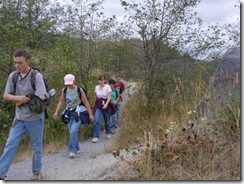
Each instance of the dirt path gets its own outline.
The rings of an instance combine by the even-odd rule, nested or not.
[[[76,155],[75,159],[70,159],[68,156],[67,150],[61,150],[56,153],[48,154],[43,155],[43,180],[90,180],[111,179],[116,178],[119,172],[122,172],[118,168],[118,166],[125,169],[128,169],[126,165],[120,160],[115,158],[111,153],[106,153],[109,149],[114,143],[113,136],[116,136],[116,134],[112,135],[110,139],[106,139],[104,130],[101,133],[100,142],[95,144],[91,142],[92,137],[86,141],[80,142],[81,153]],[[31,162],[31,158],[11,165],[6,180],[29,180],[32,176]],[[134,93],[135,89],[136,83],[127,83],[127,91],[126,95],[124,99],[124,104],[130,96]],[[116,168],[117,172],[112,172],[106,173],[109,171],[115,170]]]

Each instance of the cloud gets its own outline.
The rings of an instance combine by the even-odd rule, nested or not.
[[[240,19],[240,9],[236,7],[233,7],[239,2],[237,0],[233,1],[233,0],[229,1],[231,0],[202,0],[195,10],[198,12],[198,16],[205,22],[211,23],[215,23],[217,22],[221,24],[224,23],[228,22],[229,23],[236,22],[239,17]]]
[[[214,24],[218,22],[219,24],[228,23],[232,23],[237,22],[238,19],[240,19],[240,9],[234,6],[239,3],[239,0],[201,0],[201,1],[194,10],[198,12],[198,16],[205,22],[212,24],[213,23]],[[122,20],[125,13],[124,9],[121,4],[120,0],[104,0],[103,4],[102,5],[104,9],[102,10],[105,14],[106,17],[110,17],[114,15],[120,20]],[[144,0],[128,0],[126,1],[131,2],[144,3]],[[96,2],[99,0],[90,0],[87,2]],[[162,0],[157,0],[160,1]]]
[[[238,18],[240,19],[240,9],[234,6],[239,3],[239,0],[201,0],[201,1],[198,5],[195,10],[198,12],[198,16],[205,22],[210,23],[214,23],[218,22],[220,24],[237,22]],[[103,3],[104,10],[105,15],[110,16],[115,15],[118,17],[123,17],[125,13],[123,8],[121,5],[120,0],[105,0],[104,5]],[[139,2],[143,3],[142,0],[134,0],[134,2]]]
[[[120,0],[106,0],[103,5],[103,6],[106,11],[105,13],[108,14],[113,15],[117,15],[119,16],[124,15],[124,10],[120,2]]]

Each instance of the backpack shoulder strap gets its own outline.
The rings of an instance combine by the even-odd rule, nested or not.
[[[36,89],[35,85],[36,75],[38,72],[37,70],[33,69],[31,72],[30,80],[31,84],[32,87],[35,92]]]
[[[67,88],[66,86],[63,91],[65,100],[66,101]]]
[[[63,92],[64,92],[65,97],[67,92],[67,87],[65,87]]]
[[[79,86],[77,86],[77,92],[80,99],[81,99],[81,90]]]
[[[38,71],[33,69],[33,71],[31,73],[30,79],[31,85],[34,91],[35,89],[36,91],[35,85],[36,73],[37,75]],[[14,85],[14,94],[16,90],[17,81],[18,77],[18,73],[16,70],[13,74],[12,81]]]
[[[81,91],[80,87],[77,86],[77,91],[78,95],[80,98],[81,100]],[[63,93],[64,91],[64,96],[66,97],[67,91],[67,87],[65,87]],[[65,99],[66,99],[67,98],[65,98]]]
[[[13,74],[12,79],[14,90],[14,95],[16,91],[17,80],[18,76],[18,72],[16,70]]]

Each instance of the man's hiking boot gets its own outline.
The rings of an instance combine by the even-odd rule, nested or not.
[[[70,152],[72,153],[69,154],[69,158],[73,159],[75,157],[75,153]]]
[[[41,172],[39,173],[34,173],[32,179],[30,180],[41,180],[42,178],[42,173]]]
[[[92,142],[95,143],[99,142],[99,138],[96,138],[96,137],[92,139]]]

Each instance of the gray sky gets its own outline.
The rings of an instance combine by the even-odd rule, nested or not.
[[[244,0],[202,0],[201,1],[196,8],[195,11],[198,12],[198,17],[200,17],[204,22],[209,23],[215,23],[217,22],[221,24],[224,23],[233,23],[240,19],[240,9],[234,6],[240,2],[240,1],[243,3]],[[125,14],[125,12],[122,6],[121,5],[120,0],[105,0],[103,4],[102,5],[104,9],[105,10],[100,10],[105,13],[105,16],[110,17],[114,15],[116,15],[119,21],[122,21]],[[57,0],[63,4],[64,3],[70,4],[72,0]],[[126,0],[124,1],[131,2],[141,3],[145,0]],[[89,3],[96,2],[99,0],[83,0]]]
[[[234,7],[236,3],[237,4],[238,4],[238,0],[202,0],[202,1],[198,6],[196,9],[197,12],[200,17],[201,18],[205,21],[210,23],[215,22],[223,23],[226,22],[235,22],[239,17],[240,19],[240,9],[236,7]]]
[[[239,8],[235,8],[234,6],[240,1],[237,0],[202,0],[200,4],[196,7],[196,12],[198,12],[198,15],[204,22],[213,23],[219,22],[220,24],[224,22],[232,23],[237,21],[236,20],[240,17],[240,12]],[[103,5],[106,15],[109,16],[116,15],[119,19],[119,21],[124,14],[124,11],[121,5],[119,0],[105,0],[104,4]],[[136,2],[144,2],[141,0],[134,0]],[[131,2],[132,0],[127,0],[125,1]]]

